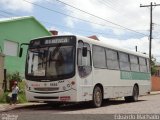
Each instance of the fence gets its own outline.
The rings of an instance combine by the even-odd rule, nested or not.
[[[151,78],[152,82],[151,80],[152,84],[152,91],[160,91],[160,77],[158,76],[152,76],[152,80]]]

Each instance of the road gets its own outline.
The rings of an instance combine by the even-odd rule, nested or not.
[[[98,114],[105,114],[103,115],[110,114],[152,114],[152,113],[156,114],[160,114],[160,94],[156,95],[151,95],[139,97],[139,101],[137,102],[131,103],[127,103],[123,100],[112,100],[108,101],[106,100],[101,108],[91,108],[89,103],[85,103],[69,105],[65,105],[58,107],[54,107],[46,104],[30,106],[20,108],[2,113],[2,114],[13,115],[18,116],[18,120],[29,120],[27,119],[34,120],[48,120],[55,117],[55,118],[60,117],[64,118],[64,120],[66,120],[67,116],[69,117],[73,116],[71,117],[75,120],[77,120],[77,114],[81,115],[82,117],[82,113],[84,115],[92,116],[96,115],[96,116],[95,120],[100,118]],[[68,119],[72,120],[71,118]],[[86,119],[88,119],[87,116]]]

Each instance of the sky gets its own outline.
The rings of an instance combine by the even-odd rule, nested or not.
[[[49,30],[57,30],[60,35],[66,34],[70,34],[86,36],[96,35],[100,40],[106,42],[107,44],[117,46],[121,48],[129,49],[135,52],[135,46],[139,47],[138,48],[138,52],[144,53],[148,54],[149,50],[149,41],[150,11],[150,7],[140,7],[140,4],[145,5],[150,5],[151,1],[154,4],[160,4],[160,0],[0,0],[1,7],[0,10],[0,18],[9,18],[19,16],[34,16],[38,20]],[[160,6],[155,6],[157,7],[153,7],[153,30],[152,51],[152,55],[156,58],[157,62],[160,62]]]

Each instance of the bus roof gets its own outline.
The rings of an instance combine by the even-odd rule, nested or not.
[[[110,45],[109,45],[103,41],[99,40],[99,41],[94,39],[82,36],[78,35],[57,35],[60,36],[74,36],[79,40],[83,40],[85,42],[96,45],[104,47],[118,51],[123,52],[134,55],[143,57],[148,58],[150,57],[148,55],[137,52],[132,51],[127,49],[122,48]],[[47,37],[45,38],[53,37],[57,37],[55,36],[43,36],[45,37],[40,37],[32,40],[42,39],[40,38],[44,38]]]
[[[128,53],[134,55],[143,57],[148,58],[149,58],[149,56],[145,54],[137,52],[132,51],[127,49],[122,48],[110,45],[109,45],[103,41],[99,40],[100,41],[96,40],[95,40],[91,38],[80,36],[75,36],[79,39],[81,39],[86,42],[96,45],[104,47],[118,51]]]

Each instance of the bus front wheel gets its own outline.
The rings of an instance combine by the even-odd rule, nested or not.
[[[93,93],[93,99],[92,103],[93,107],[100,107],[102,104],[103,96],[101,88],[99,86],[95,86]]]

